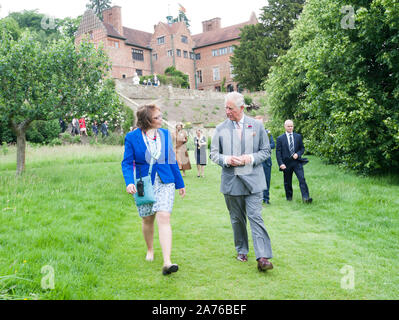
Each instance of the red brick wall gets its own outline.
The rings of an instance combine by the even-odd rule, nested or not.
[[[212,90],[217,86],[220,86],[222,82],[224,77],[226,77],[225,87],[230,84],[234,85],[234,89],[237,89],[237,83],[234,82],[231,75],[230,70],[231,63],[230,62],[230,58],[233,54],[229,52],[229,47],[235,44],[239,44],[239,40],[234,40],[222,43],[196,49],[195,48],[195,53],[200,53],[201,59],[196,61],[196,70],[202,70],[202,83],[197,82],[197,89]],[[212,50],[216,49],[219,51],[220,48],[228,48],[228,53],[224,55],[212,56]],[[213,78],[213,70],[214,66],[219,68],[220,80],[214,81]]]

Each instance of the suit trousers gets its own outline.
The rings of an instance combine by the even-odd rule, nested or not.
[[[229,211],[233,230],[235,247],[238,254],[248,254],[249,249],[248,246],[247,221],[247,216],[250,223],[254,248],[256,259],[263,257],[268,258],[272,258],[271,242],[263,221],[262,214],[262,192],[254,194],[235,196],[224,194],[226,204]]]
[[[266,180],[267,190],[266,188],[263,192],[263,201],[265,202],[270,200],[270,190],[271,172],[271,164],[267,163],[267,161],[263,161],[262,164]]]
[[[292,199],[293,195],[292,182],[292,177],[294,172],[298,179],[301,192],[303,200],[304,199],[308,199],[309,197],[309,192],[307,184],[304,175],[303,165],[300,163],[296,163],[293,167],[283,170],[284,176],[284,186],[287,200],[288,199]]]

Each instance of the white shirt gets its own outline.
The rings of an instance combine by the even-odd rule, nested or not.
[[[292,139],[293,145],[294,150],[295,150],[295,146],[294,141],[293,133],[290,133],[286,132],[287,142],[288,140],[288,145],[290,145],[290,135],[292,135]]]

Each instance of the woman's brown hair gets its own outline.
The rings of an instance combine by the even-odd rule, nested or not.
[[[153,115],[155,111],[156,110],[160,111],[160,108],[153,104],[149,105],[144,105],[139,108],[136,114],[137,118],[137,127],[141,129],[142,131],[146,131],[151,128],[152,120]]]

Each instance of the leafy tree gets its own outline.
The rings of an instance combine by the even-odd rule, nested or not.
[[[89,9],[92,9],[98,17],[102,20],[103,20],[102,12],[106,9],[110,8],[111,6],[111,0],[90,0],[90,2],[85,6]]]
[[[235,47],[234,54],[231,59],[231,62],[234,67],[235,81],[239,83],[244,87],[251,90],[257,90],[261,88],[262,81],[267,77],[270,68],[275,62],[278,57],[284,55],[289,48],[289,32],[293,27],[295,21],[301,12],[303,6],[304,0],[269,0],[267,5],[262,8],[262,12],[259,24],[245,26],[242,30],[240,36],[240,44]]]
[[[265,85],[272,111],[275,124],[282,126],[282,122],[289,117],[296,120],[297,127],[305,136],[308,149],[331,163],[339,163],[346,167],[365,173],[389,171],[397,171],[399,167],[399,54],[397,49],[399,45],[399,7],[395,1],[387,0],[353,1],[321,0],[308,0],[301,17],[291,34],[292,46],[284,57],[279,58]],[[341,9],[346,5],[350,5],[355,13],[353,18]],[[347,23],[348,17],[353,23],[353,28]]]
[[[24,172],[25,163],[26,131],[34,120],[53,120],[68,115],[99,114],[112,113],[118,104],[117,98],[107,89],[102,80],[109,73],[110,65],[107,55],[102,49],[96,50],[93,44],[83,41],[77,49],[71,39],[61,39],[50,43],[44,47],[34,39],[30,32],[25,31],[19,40],[13,40],[3,32],[0,50],[0,113],[7,121],[8,127],[12,129],[17,137],[17,174]]]

